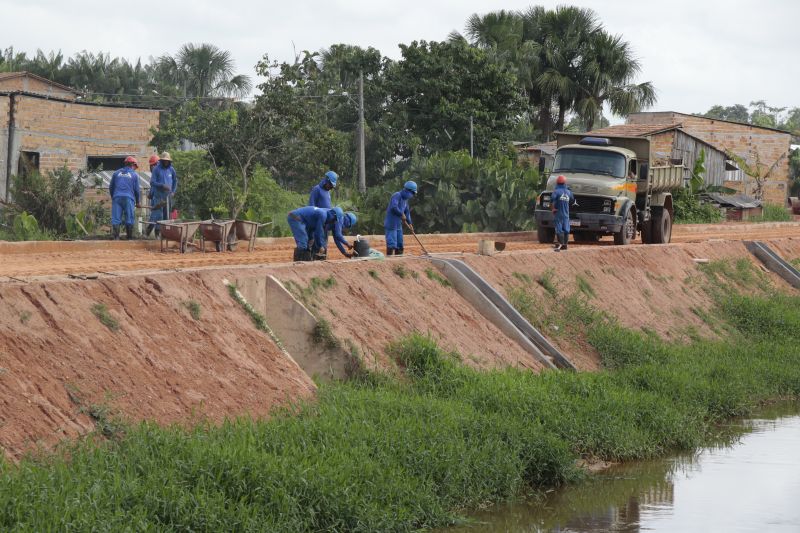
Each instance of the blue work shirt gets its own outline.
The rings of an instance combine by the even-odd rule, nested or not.
[[[312,237],[316,246],[323,246],[327,247],[327,234],[325,230],[325,226],[326,222],[337,219],[334,209],[329,209],[319,208],[311,206],[305,206],[289,212],[289,216],[299,218],[305,226],[309,237]]]
[[[328,181],[326,177],[311,189],[308,205],[320,208],[331,208],[332,204],[331,203],[330,191],[325,190],[323,187]]]
[[[152,169],[150,185],[153,196],[158,195],[162,197],[166,196],[167,192],[162,186],[166,185],[169,189],[169,193],[173,194],[176,192],[178,183],[177,173],[172,165],[165,169],[160,163]]]
[[[574,202],[574,197],[572,192],[568,189],[566,185],[557,185],[552,194],[551,200],[553,209],[557,216],[568,218],[570,207]]]
[[[345,247],[350,245],[344,236],[342,231],[344,226],[344,221],[336,217],[332,220],[328,220],[325,225],[326,242],[327,242],[328,232],[331,231],[333,235],[334,243],[343,255],[347,255],[347,251]]]
[[[395,230],[402,229],[402,217],[404,214],[408,224],[412,224],[408,201],[414,194],[404,188],[403,190],[393,194],[388,205],[384,222],[384,227],[389,230]]]
[[[133,199],[137,205],[140,203],[140,192],[139,177],[136,171],[132,168],[126,166],[116,171],[112,176],[109,188],[109,192],[112,198],[125,197]]]

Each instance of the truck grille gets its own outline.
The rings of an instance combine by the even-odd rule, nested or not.
[[[593,196],[575,195],[575,201],[579,204],[570,206],[570,213],[603,213],[603,208],[606,198]]]

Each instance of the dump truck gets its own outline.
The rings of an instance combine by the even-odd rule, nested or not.
[[[606,235],[613,235],[615,245],[630,244],[640,232],[643,243],[669,243],[671,236],[673,212],[672,191],[686,185],[689,170],[680,162],[670,159],[653,159],[649,138],[567,133],[557,133],[557,147],[553,169],[543,192],[537,198],[535,213],[538,240],[542,243],[552,243],[555,237],[554,216],[551,197],[558,175],[564,175],[576,201],[570,208],[570,226],[576,242],[594,242]]]

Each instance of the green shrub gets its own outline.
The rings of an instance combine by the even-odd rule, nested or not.
[[[760,216],[751,218],[749,222],[784,222],[793,220],[791,213],[788,209],[780,205],[769,203],[764,203],[762,206],[762,213]]]
[[[97,303],[92,306],[91,311],[100,321],[104,325],[113,332],[119,331],[119,323],[110,313],[106,305],[102,303]]]

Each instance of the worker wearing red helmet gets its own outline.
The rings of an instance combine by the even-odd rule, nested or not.
[[[569,215],[570,207],[575,201],[572,192],[568,189],[565,175],[558,175],[556,182],[556,186],[552,194],[552,209],[554,214],[555,229],[558,243],[554,246],[555,251],[567,250],[570,228]]]
[[[109,192],[112,198],[112,233],[114,240],[119,240],[120,226],[124,220],[128,240],[133,239],[134,207],[140,203],[140,195],[139,176],[137,172],[138,162],[133,156],[128,156],[124,162],[125,166],[114,173],[110,183]]]

